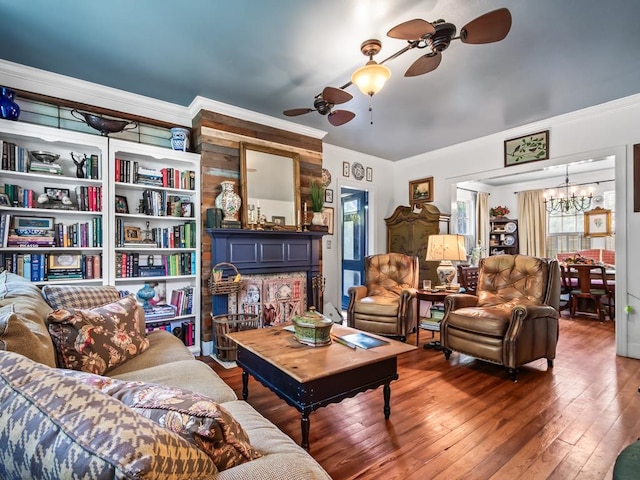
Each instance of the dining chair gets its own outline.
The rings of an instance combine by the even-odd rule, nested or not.
[[[587,312],[580,304],[579,300],[584,299],[593,301],[598,318],[602,323],[605,319],[605,306],[610,319],[614,319],[613,312],[613,300],[610,289],[607,282],[606,270],[604,266],[598,265],[568,264],[565,267],[567,271],[567,276],[568,280],[575,279],[576,284],[570,288],[570,311],[572,318],[577,311]],[[604,305],[602,301],[603,297],[606,301]]]
[[[465,289],[465,293],[475,295],[477,287],[479,270],[477,266],[458,265],[457,269],[458,271],[458,281],[463,288]]]

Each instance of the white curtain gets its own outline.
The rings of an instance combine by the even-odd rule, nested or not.
[[[519,215],[519,250],[521,254],[544,258],[546,257],[546,210],[544,204],[543,190],[531,190],[517,193],[517,203]]]
[[[477,224],[476,229],[478,241],[482,247],[482,256],[487,256],[488,254],[490,225],[489,216],[489,193],[483,192],[478,192],[477,197]]]

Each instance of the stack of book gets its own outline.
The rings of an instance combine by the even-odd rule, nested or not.
[[[163,185],[163,174],[161,170],[157,169],[142,167],[137,163],[139,162],[134,162],[134,183],[142,184],[145,185],[158,186],[162,187],[167,185]]]
[[[60,164],[31,160],[29,167],[29,172],[34,173],[46,173],[50,174],[63,175],[64,173],[61,165]]]
[[[12,229],[6,239],[6,247],[51,247],[55,246],[55,239],[53,231],[49,231],[44,235],[17,235]]]
[[[192,313],[193,307],[193,286],[188,286],[179,289],[173,290],[171,295],[170,304],[176,307],[176,315],[188,315]]]
[[[166,305],[168,304],[161,305],[155,304],[157,305],[151,305],[147,308],[144,309],[145,317],[145,321],[150,322],[174,318],[176,315],[176,307],[173,305]]]

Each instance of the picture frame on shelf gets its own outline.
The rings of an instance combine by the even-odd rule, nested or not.
[[[366,170],[366,181],[371,182],[373,181],[373,171],[372,167],[367,167]]]
[[[325,203],[333,203],[333,189],[325,189]]]
[[[50,272],[59,271],[76,270],[81,269],[82,255],[76,254],[54,254],[49,256],[49,263],[48,267]]]
[[[0,194],[0,206],[11,206],[11,202],[8,195],[4,194]]]
[[[504,165],[505,167],[549,159],[549,130],[543,131],[510,139],[504,141]]]
[[[45,193],[49,199],[56,201],[62,201],[64,197],[69,198],[70,194],[70,190],[65,188],[49,187],[44,187]]]
[[[428,177],[422,179],[410,181],[409,184],[409,204],[412,206],[433,201],[433,177]]]
[[[611,210],[597,207],[592,210],[584,212],[584,231],[586,237],[603,237],[612,235],[611,228]]]
[[[349,177],[350,175],[350,166],[349,162],[344,161],[342,162],[342,166],[343,170],[342,173],[344,177]]]
[[[283,226],[286,224],[286,220],[285,216],[272,216],[272,222],[274,225]]]
[[[50,230],[54,230],[55,219],[52,217],[41,217],[19,216],[14,216],[13,219],[13,225],[14,229],[22,228],[27,229]]]
[[[121,213],[128,214],[129,212],[127,197],[122,195],[115,195],[115,212],[117,213]]]
[[[334,230],[334,207],[324,207],[322,210],[323,222],[328,228],[328,234],[333,236]]]
[[[127,242],[137,242],[142,241],[141,228],[132,226],[124,226],[123,228],[125,240]]]

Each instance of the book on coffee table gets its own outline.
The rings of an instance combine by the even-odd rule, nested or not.
[[[372,348],[390,343],[388,341],[380,339],[373,337],[361,332],[356,333],[345,335],[338,337],[342,340],[348,343],[364,349]]]

